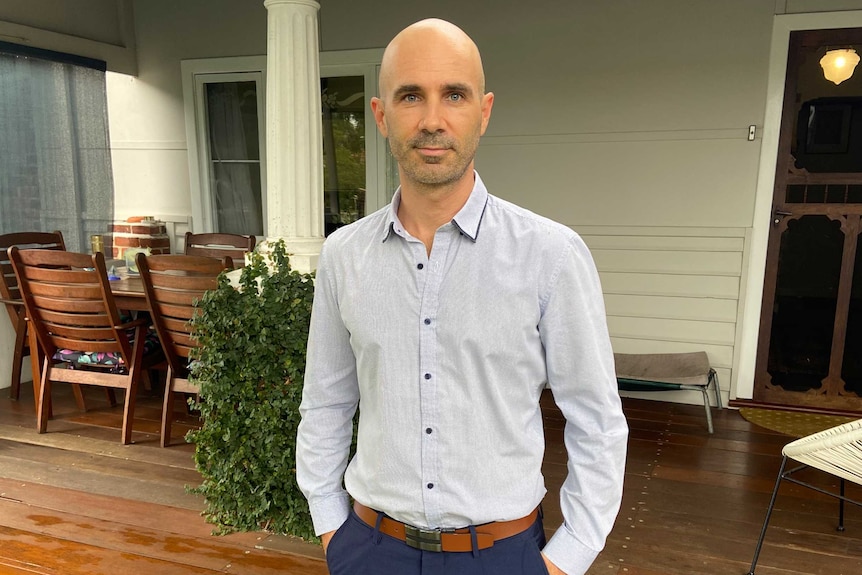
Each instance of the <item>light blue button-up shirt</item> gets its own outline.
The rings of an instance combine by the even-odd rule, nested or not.
[[[571,229],[490,195],[477,174],[472,194],[453,220],[437,229],[429,257],[424,244],[406,231],[396,217],[401,194],[397,192],[390,206],[333,233],[323,245],[317,276],[297,449],[297,480],[308,499],[317,534],[337,529],[349,514],[349,496],[406,523],[425,528],[453,528],[526,516],[546,495],[541,468],[545,444],[539,398],[547,383],[566,420],[565,442],[568,453],[568,474],[560,494],[564,522],[543,551],[567,574],[585,573],[603,546],[619,508],[623,479],[627,429],[618,394],[601,290],[594,263],[583,241]],[[360,413],[357,455],[348,463],[352,419],[358,404]]]

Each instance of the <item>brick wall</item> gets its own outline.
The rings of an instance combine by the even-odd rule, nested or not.
[[[150,248],[152,254],[171,254],[170,241],[164,222],[154,221],[143,221],[141,222],[115,222],[109,226],[109,233],[105,237],[105,247],[106,253],[111,253],[113,258],[122,259],[126,248]]]

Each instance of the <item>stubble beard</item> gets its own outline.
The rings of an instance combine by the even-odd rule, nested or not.
[[[424,186],[440,187],[448,185],[458,181],[463,177],[474,158],[479,139],[478,129],[461,146],[453,139],[435,134],[423,133],[404,141],[389,140],[391,153],[398,163],[402,178]],[[446,148],[449,152],[443,156],[421,156],[415,150],[422,147]]]

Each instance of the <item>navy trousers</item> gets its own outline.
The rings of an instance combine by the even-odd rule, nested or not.
[[[418,550],[397,539],[391,537],[366,524],[351,511],[350,516],[334,535],[327,549],[327,559],[330,575],[549,575],[539,550],[545,545],[545,538],[541,517],[531,527],[519,534],[496,542],[492,547],[472,552],[438,552]]]

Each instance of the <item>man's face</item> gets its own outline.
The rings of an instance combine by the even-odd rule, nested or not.
[[[493,94],[483,94],[481,63],[474,61],[470,52],[459,46],[443,43],[430,46],[421,42],[401,44],[393,57],[387,62],[386,71],[381,77],[381,99],[372,99],[372,106],[379,129],[389,142],[392,153],[399,165],[402,183],[412,182],[426,186],[443,186],[456,182],[471,168],[480,138],[487,126],[493,101]]]

